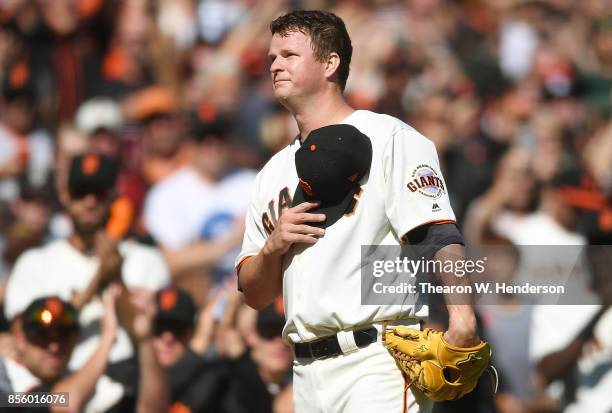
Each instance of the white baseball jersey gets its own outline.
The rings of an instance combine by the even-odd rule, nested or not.
[[[371,139],[373,152],[370,173],[360,181],[361,189],[355,196],[354,209],[328,228],[324,236],[313,245],[294,244],[284,257],[283,268],[283,294],[287,321],[283,335],[293,342],[308,341],[359,325],[369,324],[376,321],[402,319],[410,317],[422,318],[428,315],[427,305],[361,305],[361,245],[399,245],[401,236],[421,225],[432,222],[454,221],[455,217],[450,205],[447,188],[442,177],[434,144],[411,127],[396,118],[363,110],[354,112],[341,123],[353,125]],[[296,138],[292,143],[275,155],[258,174],[246,222],[246,230],[242,248],[237,260],[237,267],[250,256],[257,255],[272,231],[284,209],[292,205],[292,197],[298,184],[294,155],[302,143]]]

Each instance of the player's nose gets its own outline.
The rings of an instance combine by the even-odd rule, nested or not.
[[[281,59],[276,57],[270,66],[270,73],[273,75],[281,71],[282,71],[282,66]]]

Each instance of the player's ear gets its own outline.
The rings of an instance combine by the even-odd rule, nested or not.
[[[333,52],[329,54],[325,63],[325,77],[329,79],[330,78],[334,76],[340,64],[340,57],[337,53]]]

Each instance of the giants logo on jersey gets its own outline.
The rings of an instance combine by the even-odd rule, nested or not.
[[[268,202],[268,211],[262,214],[262,224],[267,234],[270,235],[273,231],[284,209],[291,207],[293,201],[288,188],[286,187],[279,192],[277,206],[275,209],[275,200],[273,199]],[[361,186],[355,194],[344,215],[345,216],[350,216],[354,214],[363,192],[362,188]]]
[[[407,188],[412,192],[417,192],[429,198],[436,199],[440,198],[446,191],[442,179],[438,175],[435,169],[429,166],[424,164],[416,167],[411,175],[412,180],[407,184]]]
[[[277,223],[280,216],[285,208],[291,207],[292,203],[292,197],[289,192],[289,189],[286,187],[279,192],[278,197],[278,203],[276,209],[274,205],[275,203],[274,199],[270,200],[268,204],[268,212],[262,213],[262,224],[267,234],[269,235],[273,232],[274,228]]]

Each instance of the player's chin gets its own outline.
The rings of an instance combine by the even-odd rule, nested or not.
[[[273,94],[275,99],[279,101],[283,101],[287,100],[288,97],[286,93],[283,93],[275,89]]]
[[[279,81],[274,84],[273,92],[276,99],[288,99],[290,95],[290,88],[288,82],[284,81]]]

